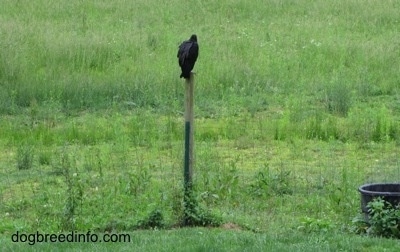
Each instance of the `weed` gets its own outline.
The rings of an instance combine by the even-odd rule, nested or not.
[[[347,116],[348,113],[350,109],[352,100],[351,95],[351,91],[348,86],[342,82],[336,82],[334,83],[333,83],[327,87],[326,92],[325,105],[327,110],[332,113],[337,114],[341,116]]]
[[[400,205],[394,206],[384,200],[380,198],[377,198],[367,204],[369,216],[370,216],[369,223],[370,227],[366,230],[368,234],[392,238],[400,238]]]
[[[31,99],[30,106],[30,120],[31,124],[30,122],[31,127],[34,127],[37,122],[38,113],[39,109],[37,102],[34,98],[32,101]]]
[[[184,200],[184,209],[182,221],[181,225],[186,226],[219,226],[222,222],[222,218],[211,213],[211,211],[200,206],[192,190],[185,193]]]
[[[315,113],[315,115],[313,118],[309,119],[309,124],[306,129],[306,138],[309,139],[317,139],[326,140],[329,138],[328,137],[322,126],[322,115],[319,113]]]
[[[257,174],[255,177],[255,181],[251,184],[250,185],[250,193],[255,196],[259,197],[262,196],[267,195],[269,194],[268,190],[269,186],[269,178],[264,175],[264,172],[261,171],[257,173]]]
[[[138,221],[138,222],[135,226],[136,228],[141,229],[158,229],[163,228],[166,226],[162,212],[160,209],[153,209],[155,210],[151,211],[149,215],[145,219]]]
[[[219,173],[217,176],[217,194],[222,198],[228,198],[238,191],[239,179],[238,171],[236,167],[236,163],[235,161],[231,161],[231,166],[227,173]]]
[[[352,219],[352,226],[350,227],[350,231],[357,234],[366,234],[369,227],[369,223],[366,219],[364,214],[362,213],[358,214]]]
[[[50,151],[41,151],[38,155],[38,160],[40,165],[49,165],[51,164],[51,160],[52,154]]]
[[[400,204],[394,206],[380,197],[375,198],[367,204],[368,212],[368,218],[361,214],[356,216],[353,220],[353,224],[352,231],[359,234],[367,234],[372,236],[376,236],[390,238],[400,238]]]
[[[32,168],[33,167],[34,151],[32,146],[28,145],[23,145],[18,148],[16,158],[17,156],[17,169],[20,170],[27,170]]]
[[[249,193],[254,196],[258,197],[276,195],[292,194],[292,189],[290,188],[291,182],[290,176],[291,172],[287,171],[282,168],[277,172],[271,172],[268,164],[265,164],[263,169],[257,172],[255,176],[255,181],[250,184]]]
[[[138,171],[134,172],[128,172],[128,181],[126,185],[126,189],[125,189],[127,194],[137,196],[145,191],[150,183],[151,179],[151,174],[150,174],[148,169],[144,168],[140,168]]]
[[[397,131],[395,122],[391,122],[389,118],[390,118],[390,113],[387,108],[383,107],[378,111],[377,111],[375,127],[373,129],[371,135],[372,140],[377,142],[382,141],[387,141],[396,139],[396,131]]]
[[[222,168],[220,172],[208,172],[203,175],[204,190],[202,194],[204,199],[208,198],[208,203],[213,198],[217,198],[225,200],[226,199],[234,198],[235,195],[240,192],[239,183],[239,178],[238,170],[234,161],[230,161],[230,167],[227,167],[227,170],[223,170]]]
[[[102,177],[103,175],[103,166],[101,154],[100,150],[97,148],[90,149],[88,150],[90,151],[85,157],[84,167],[86,171],[90,171],[94,170],[99,172],[99,176]]]
[[[61,220],[60,226],[61,230],[68,231],[76,229],[77,209],[82,209],[84,189],[84,186],[79,174],[76,169],[72,171],[73,164],[71,164],[71,159],[67,153],[63,153],[60,158],[60,164],[66,187],[66,194],[64,209]]]
[[[320,232],[325,233],[329,232],[335,228],[335,226],[330,220],[326,219],[318,219],[307,217],[305,217],[301,219],[301,224],[298,228],[298,230],[300,230],[306,233],[316,233]]]
[[[218,195],[218,194],[210,192],[211,191],[205,191],[200,194],[200,197],[202,200],[207,206],[212,205],[218,202],[220,198]]]

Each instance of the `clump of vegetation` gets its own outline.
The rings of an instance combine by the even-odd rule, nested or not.
[[[17,169],[20,170],[27,170],[32,168],[33,166],[33,162],[34,156],[33,151],[33,147],[29,145],[23,145],[18,148],[16,158],[17,156]]]
[[[194,195],[193,191],[189,191],[185,193],[184,200],[184,205],[183,216],[181,226],[212,226],[214,227],[222,225],[222,218],[211,213],[211,211],[200,206],[197,200]]]
[[[161,210],[160,209],[156,209],[152,211],[151,211],[149,215],[144,219],[139,221],[138,222],[135,226],[138,229],[158,229],[166,227],[165,220],[164,222],[164,217]]]
[[[326,92],[325,106],[328,111],[341,116],[347,116],[348,113],[350,109],[352,101],[351,93],[351,89],[345,84],[341,82],[338,82],[328,86]]]
[[[288,194],[292,194],[293,191],[291,187],[291,172],[282,168],[277,172],[271,172],[267,164],[264,169],[259,171],[255,176],[254,181],[250,185],[250,193],[251,195],[260,197],[261,196],[281,195]]]
[[[72,171],[72,166],[70,158],[68,154],[62,154],[60,159],[60,169],[62,170],[66,187],[66,194],[65,203],[60,226],[62,230],[68,231],[76,229],[76,221],[78,212],[77,211],[82,208],[84,191],[83,184],[80,178],[78,173]]]
[[[334,229],[335,228],[335,224],[331,221],[327,219],[319,219],[307,217],[303,217],[301,221],[301,225],[297,229],[300,230],[306,233],[318,233],[323,232],[321,233],[326,233]]]
[[[142,193],[144,193],[149,184],[150,184],[151,176],[149,173],[149,170],[144,168],[140,168],[140,169],[134,172],[129,172],[126,177],[128,178],[128,180],[126,188],[127,193],[133,195],[137,196]]]
[[[41,151],[38,155],[38,159],[39,165],[50,165],[51,163],[51,159],[52,153],[49,151]]]
[[[373,236],[383,237],[390,238],[400,238],[400,204],[394,206],[390,203],[379,197],[374,199],[367,204],[368,212],[368,218],[362,215],[357,216],[353,220],[354,230],[356,233],[365,234]]]

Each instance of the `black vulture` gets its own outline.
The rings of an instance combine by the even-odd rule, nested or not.
[[[198,57],[199,49],[199,47],[197,41],[197,37],[194,33],[190,38],[189,40],[183,42],[179,47],[178,53],[177,54],[179,65],[181,68],[182,72],[180,76],[180,78],[190,79],[190,74],[193,68]]]

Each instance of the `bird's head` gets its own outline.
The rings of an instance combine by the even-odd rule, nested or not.
[[[192,36],[191,34],[190,41],[195,42],[197,42],[197,37],[194,33]]]

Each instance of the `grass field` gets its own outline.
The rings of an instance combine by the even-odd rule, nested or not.
[[[88,1],[0,0],[0,228],[0,244],[7,250],[25,249],[40,250],[88,250],[203,251],[341,251],[396,251],[399,241],[355,234],[352,219],[360,213],[359,185],[371,182],[399,182],[400,178],[400,32],[400,3],[396,1],[357,0],[337,1],[315,0],[289,0],[155,1],[96,0]],[[182,216],[183,144],[184,127],[183,116],[184,81],[180,80],[176,54],[179,43],[193,33],[199,38],[200,55],[195,67],[195,198],[206,217],[210,215],[226,224],[219,228],[177,228]],[[128,233],[134,238],[131,243],[99,244],[60,244],[44,243],[31,246],[9,241],[15,231],[26,233],[61,233],[73,231]],[[153,225],[157,224],[156,230],[140,230]]]

